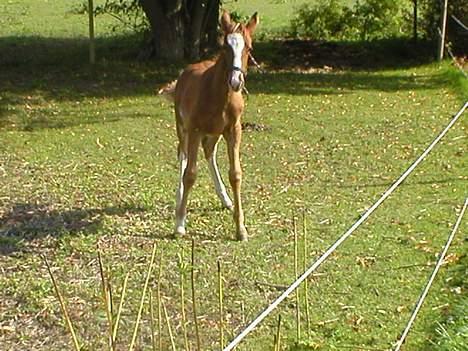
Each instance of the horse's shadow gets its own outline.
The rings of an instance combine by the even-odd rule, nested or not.
[[[125,205],[105,208],[93,208],[89,209],[75,208],[68,210],[60,210],[54,209],[51,205],[23,203],[19,203],[12,206],[10,210],[0,216],[0,255],[8,255],[21,250],[24,248],[24,241],[32,241],[50,236],[57,237],[64,235],[77,234],[92,234],[97,232],[102,228],[104,216],[123,216],[130,213],[144,212],[145,209],[129,205]]]

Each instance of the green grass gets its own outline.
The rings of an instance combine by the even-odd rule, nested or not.
[[[264,131],[245,131],[241,154],[245,177],[243,192],[247,224],[252,239],[246,244],[235,242],[232,216],[220,207],[208,178],[206,163],[201,159],[199,180],[191,196],[187,239],[175,240],[171,237],[177,175],[175,126],[171,106],[153,96],[157,86],[177,76],[179,67],[162,67],[157,63],[137,63],[130,59],[137,47],[125,45],[133,38],[102,33],[98,42],[99,64],[92,70],[86,63],[87,57],[83,17],[67,14],[70,5],[64,1],[49,9],[34,1],[12,1],[8,7],[9,19],[1,28],[0,41],[0,231],[0,343],[5,350],[60,350],[72,347],[41,255],[47,255],[69,304],[71,317],[86,350],[105,349],[105,310],[101,299],[96,247],[99,241],[117,301],[125,274],[132,272],[118,342],[120,349],[128,348],[153,242],[164,252],[162,289],[180,349],[183,342],[180,324],[177,255],[183,250],[189,263],[190,237],[196,238],[199,308],[203,350],[216,349],[217,335],[216,259],[224,260],[227,333],[229,339],[242,329],[242,304],[248,321],[280,293],[262,282],[287,286],[294,278],[292,218],[306,212],[309,225],[309,262],[315,259],[347,229],[414,160],[467,99],[466,85],[448,62],[371,70],[320,71],[276,70],[249,74],[247,108],[244,121],[268,126]],[[278,312],[284,317],[283,336],[288,350],[388,349],[397,339],[432,268],[424,265],[434,262],[449,233],[467,193],[466,118],[462,119],[396,193],[328,260],[309,284],[312,329],[295,346],[294,299],[289,299],[244,342],[239,350],[271,350]],[[454,256],[440,273],[405,345],[405,350],[447,350],[466,341],[466,320],[462,317],[466,304],[466,260],[465,219],[450,251]],[[25,7],[57,15],[54,26],[35,25],[34,15],[18,16],[16,25],[12,18]],[[139,345],[150,351],[148,309],[146,306]],[[222,171],[226,176],[225,145],[219,152]],[[168,349],[169,337],[164,329],[163,341]],[[189,324],[190,339],[194,341],[193,324]],[[155,290],[156,275],[150,285]]]

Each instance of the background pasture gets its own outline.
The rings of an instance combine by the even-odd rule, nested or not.
[[[164,66],[155,62],[135,62],[139,38],[124,31],[112,32],[113,19],[97,18],[98,62],[94,68],[87,65],[86,16],[73,14],[80,1],[10,0],[0,6],[0,92],[0,344],[3,350],[61,350],[71,346],[41,255],[46,255],[58,278],[85,350],[105,349],[105,313],[101,299],[95,244],[100,243],[117,300],[125,273],[132,272],[117,347],[125,349],[129,342],[153,242],[163,253],[163,278],[160,284],[177,337],[177,346],[182,346],[178,274],[187,272],[177,264],[177,255],[184,251],[187,264],[191,237],[196,238],[198,290],[203,349],[217,349],[216,260],[224,262],[227,333],[230,338],[278,294],[278,290],[264,283],[286,285],[294,279],[292,219],[306,213],[309,237],[308,261],[312,261],[361,215],[447,123],[467,98],[467,87],[449,62],[400,64],[389,62],[373,69],[336,69],[313,63],[290,65],[287,47],[269,39],[268,32],[279,33],[287,25],[296,1],[249,1],[227,2],[227,6],[249,15],[257,8],[262,17],[264,41],[257,44],[256,58],[266,65],[264,75],[254,71],[248,77],[249,94],[244,121],[257,127],[245,130],[242,149],[245,212],[251,239],[246,245],[233,241],[234,231],[230,214],[222,210],[212,189],[205,164],[201,159],[199,179],[191,197],[187,239],[175,240],[171,237],[177,174],[175,126],[171,107],[153,95],[158,86],[176,77],[181,66]],[[285,348],[292,350],[387,350],[402,331],[431,267],[452,226],[467,193],[466,118],[462,119],[410,178],[358,232],[346,242],[309,282],[311,330],[295,341],[293,298],[280,308],[284,323]],[[458,331],[467,325],[461,312],[466,306],[466,220],[453,245],[447,266],[442,270],[406,345],[406,350],[453,350],[467,339]],[[238,348],[242,350],[271,350],[276,312]],[[147,307],[138,342],[143,350],[151,349]],[[226,175],[225,147],[219,151],[221,168]],[[169,348],[168,334],[164,331],[165,348]],[[151,281],[152,290],[157,286],[156,278]],[[193,324],[188,325],[193,340]]]

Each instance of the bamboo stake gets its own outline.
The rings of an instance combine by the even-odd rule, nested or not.
[[[162,251],[161,253],[159,263],[158,274],[157,293],[157,297],[158,319],[158,339],[159,351],[163,351],[162,342],[162,318],[161,297],[161,288],[162,266]]]
[[[306,213],[304,210],[303,215],[303,268],[304,272],[307,268],[308,254],[308,235],[307,228]],[[304,291],[305,307],[306,319],[307,335],[310,336],[310,327],[311,329],[310,320],[309,295],[308,292],[308,279],[305,279],[304,284]]]
[[[245,305],[244,301],[241,301],[241,313],[242,325],[245,325],[246,323],[245,309]]]
[[[150,289],[149,292],[150,315],[150,323],[151,335],[151,339],[152,351],[156,351],[155,331],[154,322],[154,313],[153,294],[152,289]]]
[[[199,331],[198,318],[197,312],[196,297],[195,276],[195,241],[196,240],[192,239],[191,263],[191,277],[192,293],[193,315],[195,327],[197,346],[197,351],[201,351],[201,344]]]
[[[113,324],[113,311],[112,296],[110,290],[111,288],[105,273],[105,268],[103,262],[100,248],[98,243],[97,247],[97,251],[99,267],[101,281],[102,291],[102,295],[105,306],[107,322],[108,322],[108,345],[110,351],[114,351]]]
[[[220,340],[220,350],[223,350],[224,346],[224,320],[223,295],[222,268],[222,264],[220,260],[217,261],[218,275],[218,282],[219,304],[219,328],[220,336],[219,334]]]
[[[281,325],[282,319],[280,314],[278,317],[277,329],[275,337],[274,351],[280,351],[281,349]]]
[[[127,273],[124,279],[123,285],[121,291],[121,295],[118,309],[116,319],[114,323],[113,336],[113,342],[115,346],[115,344],[117,337],[118,329],[121,316],[121,314],[126,293],[127,285],[128,280],[130,273]]]
[[[74,347],[76,351],[80,351],[82,349],[81,348],[76,335],[70,318],[67,310],[62,296],[55,278],[53,274],[50,266],[45,256],[42,256],[43,259],[46,265],[47,269],[55,290],[57,297],[59,301],[62,313],[73,341]]]
[[[162,305],[167,326],[170,338],[172,349],[174,351],[176,351],[176,347],[173,335],[171,326],[166,307],[164,303],[164,300],[161,300]]]
[[[187,328],[187,321],[185,309],[185,289],[184,284],[185,272],[185,268],[186,268],[183,261],[184,259],[184,254],[183,247],[179,256],[179,260],[180,282],[180,292],[181,306],[182,326],[183,330],[184,338],[185,351],[190,351]]]
[[[298,272],[298,239],[297,222],[295,217],[293,218],[294,236],[294,272],[295,278],[293,279],[297,279],[299,273]],[[300,308],[300,296],[299,289],[295,291],[296,303],[296,342],[300,342],[299,341],[301,337],[301,331]]]
[[[131,351],[132,351],[135,345],[136,340],[139,328],[140,321],[141,317],[147,290],[152,269],[154,261],[156,250],[156,244],[154,244],[151,259],[149,264],[146,278],[142,295],[140,302],[140,304],[136,322],[135,321],[135,325],[131,342],[129,349]]]

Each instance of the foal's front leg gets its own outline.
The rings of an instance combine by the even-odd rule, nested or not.
[[[201,138],[198,132],[189,132],[186,137],[187,142],[186,147],[187,153],[185,159],[184,155],[179,155],[180,161],[181,178],[180,180],[178,190],[176,196],[176,212],[175,229],[174,231],[175,235],[182,235],[186,233],[185,224],[186,224],[187,204],[189,193],[195,182],[197,171],[196,167],[198,150]]]
[[[244,224],[244,215],[242,207],[241,198],[242,171],[240,161],[240,151],[241,135],[242,131],[240,122],[234,125],[224,136],[226,140],[227,144],[229,160],[230,163],[229,176],[230,183],[233,191],[234,203],[234,218],[236,226],[236,235],[238,240],[246,241],[248,234]]]

